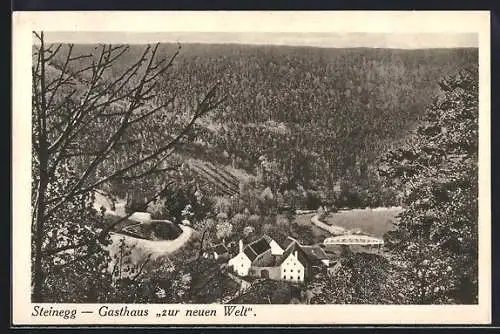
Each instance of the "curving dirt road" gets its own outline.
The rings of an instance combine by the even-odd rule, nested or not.
[[[338,235],[344,234],[347,230],[343,228],[342,227],[333,225],[329,225],[319,220],[319,215],[314,215],[311,219],[311,223],[331,233],[331,234]]]
[[[120,250],[120,240],[124,240],[125,245],[132,247],[130,256],[129,257],[131,265],[138,265],[145,261],[150,254],[152,260],[162,256],[174,253],[187,243],[193,234],[193,229],[184,225],[179,225],[183,232],[175,240],[154,241],[136,238],[118,233],[110,233],[111,241],[112,241],[111,245],[107,247],[113,260],[109,263],[108,270],[113,270],[115,264],[114,255],[119,254]]]

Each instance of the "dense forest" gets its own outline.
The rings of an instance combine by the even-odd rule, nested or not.
[[[190,44],[181,46],[162,43],[158,50],[158,55],[179,53],[169,71],[161,77],[158,99],[171,102],[172,109],[183,111],[174,118],[154,118],[149,121],[147,130],[140,130],[143,136],[163,136],[165,121],[170,129],[177,124],[180,116],[193,110],[197,98],[203,95],[207,83],[218,83],[218,92],[227,98],[224,106],[204,117],[196,124],[182,152],[210,161],[243,169],[252,174],[257,174],[263,159],[273,164],[273,175],[268,175],[272,191],[292,193],[298,188],[314,192],[316,196],[340,206],[357,207],[376,206],[397,204],[398,200],[390,189],[386,189],[378,176],[379,158],[382,153],[397,146],[418,123],[423,115],[426,107],[438,91],[439,79],[477,62],[477,49],[439,49],[411,50],[358,48],[350,49],[335,49],[279,46],[217,45]],[[143,47],[136,45],[126,49],[119,63],[109,70],[111,77],[138,58]],[[95,47],[90,45],[76,45],[73,53],[82,54]],[[62,60],[54,59],[54,64],[61,64]],[[60,58],[64,59],[64,52],[59,53]]]
[[[319,276],[309,285],[322,291],[310,302],[327,303],[398,303],[473,303],[477,289],[477,263],[470,259],[477,255],[477,236],[474,206],[477,151],[477,49],[437,49],[415,50],[379,49],[338,49],[274,46],[171,44],[119,46],[91,45],[44,45],[43,36],[35,35],[40,44],[33,47],[33,68],[32,241],[33,300],[41,301],[213,302],[215,297],[202,288],[207,284],[222,298],[227,273],[202,256],[207,247],[221,242],[234,249],[239,239],[250,242],[266,233],[281,244],[290,236],[307,245],[317,242],[310,227],[296,222],[295,209],[358,208],[401,205],[406,209],[394,231],[387,234],[389,256],[347,254],[341,276]],[[155,219],[168,219],[180,228],[171,228],[182,235],[187,221],[195,236],[178,256],[145,261],[129,278],[122,278],[122,270],[109,272],[110,254],[102,250],[113,243],[109,235],[123,225],[134,211],[149,211]],[[126,216],[110,218],[94,207],[97,191],[126,202]],[[430,259],[438,259],[424,271],[428,277],[414,275]],[[160,285],[167,297],[157,297],[153,290]],[[120,242],[118,254],[132,253]],[[439,276],[439,286],[423,284]],[[391,295],[390,289],[400,289],[402,297]],[[287,291],[270,286],[267,290]],[[206,283],[206,277],[218,278]]]

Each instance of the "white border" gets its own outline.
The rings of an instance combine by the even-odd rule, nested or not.
[[[280,12],[182,12],[14,12],[13,17],[13,173],[13,221],[12,225],[13,255],[13,299],[12,312],[14,325],[53,324],[211,324],[409,324],[483,324],[491,322],[491,268],[490,147],[490,23],[489,12],[482,11],[468,12],[416,12],[412,11],[396,12]],[[80,315],[77,320],[47,320],[31,317],[32,307],[30,300],[30,205],[31,89],[31,47],[33,30],[58,31],[119,31],[142,32],[189,31],[218,32],[380,32],[419,33],[446,32],[471,32],[479,34],[480,94],[479,200],[479,304],[472,306],[403,306],[359,305],[254,305],[256,316],[236,318],[229,318],[222,315],[222,306],[213,305],[219,315],[213,319],[190,317],[182,317],[170,320],[164,319],[99,318],[94,315]],[[143,308],[149,307],[151,314],[167,305],[139,305]],[[96,305],[76,304],[79,309],[98,309]],[[195,308],[197,305],[178,305],[180,309]],[[70,308],[74,308],[75,304],[66,304]],[[209,305],[198,305],[205,308]]]

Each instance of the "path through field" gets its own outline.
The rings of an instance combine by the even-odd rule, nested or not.
[[[315,215],[311,217],[311,223],[325,230],[334,235],[341,235],[345,233],[347,231],[343,228],[338,226],[333,225],[329,225],[319,220],[319,215]]]

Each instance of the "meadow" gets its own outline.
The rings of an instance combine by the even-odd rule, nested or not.
[[[362,209],[342,210],[338,212],[329,214],[324,220],[325,223],[342,227],[348,230],[365,235],[369,235],[381,238],[383,237],[385,233],[394,228],[394,223],[397,219],[397,216],[402,212],[402,208],[398,207],[387,207],[389,208]]]

